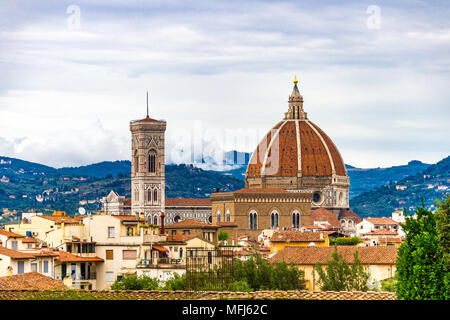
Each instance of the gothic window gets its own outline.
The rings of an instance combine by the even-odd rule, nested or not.
[[[252,230],[257,230],[258,224],[257,217],[257,213],[255,211],[251,211],[249,215],[249,229]]]
[[[149,190],[147,192],[147,202],[150,203],[151,203],[152,197],[152,192],[153,191]]]
[[[158,202],[158,190],[156,189],[154,189],[153,194],[153,200],[154,202]]]
[[[156,214],[153,218],[153,224],[157,225],[158,223],[158,217]]]
[[[148,162],[148,169],[150,173],[155,173],[156,171],[156,154],[154,150],[150,151]]]
[[[300,213],[296,211],[292,215],[292,223],[293,227],[298,229],[300,226]]]
[[[137,151],[136,149],[134,156],[134,169],[135,173],[138,173],[139,171],[139,157],[137,153]]]
[[[271,213],[271,228],[274,229],[278,227],[279,221],[279,216],[278,212],[275,211]]]

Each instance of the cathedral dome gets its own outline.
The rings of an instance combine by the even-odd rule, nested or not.
[[[327,134],[314,123],[307,118],[307,114],[303,109],[303,99],[297,87],[297,80],[295,80],[293,91],[289,99],[289,109],[283,120],[278,123],[266,134],[253,153],[247,168],[246,177],[246,188],[266,188],[279,187],[289,190],[309,190],[313,192],[321,190],[329,186],[338,185],[348,190],[349,181],[343,160],[336,146]],[[320,203],[323,195],[319,193],[315,198],[315,202]],[[342,198],[348,196],[345,194],[341,196],[340,204],[344,205],[347,201]]]

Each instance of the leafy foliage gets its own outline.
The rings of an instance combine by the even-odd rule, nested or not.
[[[223,231],[221,231],[218,235],[218,240],[221,241],[226,241],[229,237],[227,232]]]
[[[333,245],[356,245],[363,242],[360,238],[356,237],[339,237],[335,239],[330,239],[330,244]]]
[[[132,275],[128,275],[121,278],[120,280],[116,280],[111,286],[111,290],[157,290],[159,287],[159,279],[149,277],[144,275],[140,276]]]
[[[318,282],[322,291],[368,291],[367,282],[369,275],[365,270],[359,258],[357,249],[355,250],[353,263],[350,266],[338,252],[336,246],[332,254],[332,258],[328,262],[324,270],[321,263],[316,263],[316,269],[319,276]]]
[[[438,213],[434,214],[422,207],[416,207],[417,220],[411,217],[406,217],[406,222],[403,228],[406,234],[405,239],[400,247],[398,252],[397,267],[398,282],[397,287],[397,295],[399,299],[418,300],[432,300],[449,299],[448,274],[448,261],[444,262],[448,253],[448,247],[442,247],[443,244],[447,244],[449,237],[448,219],[449,211],[449,200],[448,199],[440,203]]]
[[[286,262],[273,263],[269,263],[259,255],[256,255],[246,261],[236,260],[234,266],[234,276],[236,282],[245,281],[252,290],[285,290],[304,289],[304,271],[300,270],[293,264],[289,266]]]
[[[168,280],[166,280],[164,284],[161,288],[163,290],[185,290],[186,288],[186,278],[185,274],[181,275],[181,277],[178,273],[174,273],[173,277]]]

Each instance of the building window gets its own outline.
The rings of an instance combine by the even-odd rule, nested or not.
[[[257,213],[255,211],[251,211],[249,215],[249,229],[252,230],[257,230],[258,225],[257,222]]]
[[[49,265],[48,261],[44,261],[43,264],[43,273],[48,273],[49,267],[48,269]]]
[[[124,250],[122,251],[123,255],[122,259],[125,260],[133,260],[137,259],[137,250]]]
[[[156,214],[153,218],[153,224],[156,225],[158,224],[158,217]]]
[[[279,216],[278,212],[272,212],[271,215],[271,227],[272,229],[276,229],[278,227],[279,223]]]
[[[113,260],[114,258],[114,251],[112,250],[106,250],[106,260]]]
[[[150,203],[151,203],[152,199],[151,196],[152,198],[152,192],[153,191],[149,190],[147,192],[147,202]]]
[[[171,230],[172,236],[176,235],[176,230],[172,230],[172,232]]]
[[[231,211],[227,210],[226,215],[226,222],[230,222],[230,212]]]
[[[138,173],[139,169],[139,157],[137,153],[137,149],[135,152],[134,159],[134,169],[135,173]]]
[[[16,250],[18,250],[18,241],[14,241],[16,240],[12,241],[11,242],[11,249]]]
[[[114,282],[114,272],[106,272],[106,281],[109,282]]]
[[[115,228],[113,227],[108,227],[108,238],[114,238],[115,236]]]
[[[294,212],[292,215],[292,224],[294,228],[299,228],[300,226],[300,213],[298,212]]]
[[[221,217],[221,213],[219,210],[217,213],[217,221],[220,222]]]
[[[153,194],[153,200],[156,204],[158,201],[158,190],[156,189],[154,189]]]
[[[156,156],[154,151],[152,151],[149,155],[149,172],[151,173],[155,173],[156,171]]]
[[[18,261],[18,274],[23,274],[24,272],[24,261]]]
[[[188,230],[184,230],[183,233],[185,235],[190,235],[190,231]]]
[[[31,263],[31,272],[37,272],[37,263]]]

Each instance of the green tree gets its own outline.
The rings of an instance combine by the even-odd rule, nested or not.
[[[111,290],[157,290],[159,286],[159,280],[157,279],[142,275],[138,277],[139,276],[133,275],[128,275],[123,277],[120,280],[116,280],[111,286]]]
[[[238,282],[245,281],[252,290],[287,290],[304,289],[304,271],[300,270],[293,264],[289,265],[285,262],[273,263],[268,262],[259,255],[255,255],[248,260],[244,262],[238,259],[235,260],[234,265],[234,280]]]
[[[368,291],[367,282],[369,275],[365,270],[359,258],[358,252],[355,248],[353,263],[350,266],[338,252],[336,246],[332,253],[332,258],[328,260],[325,269],[321,263],[316,263],[316,269],[319,276],[318,282],[322,291]]]
[[[448,223],[448,199],[438,205],[438,213],[434,214],[424,208],[423,199],[422,200],[422,206],[416,208],[417,219],[407,216],[403,228],[406,234],[405,239],[399,249],[397,261],[397,273],[398,277],[397,290],[397,297],[400,299],[415,300],[439,300],[448,297],[448,286],[446,293],[445,284],[445,278],[448,285],[448,277],[445,273],[449,266],[444,263],[444,253],[448,248],[441,248],[440,245],[444,245],[448,240],[448,226],[444,226]],[[437,220],[439,221],[440,233],[438,233]]]
[[[186,290],[186,278],[185,274],[181,275],[181,276],[175,272],[174,275],[171,279],[165,281],[164,285],[160,288],[163,290]]]
[[[356,245],[363,242],[360,238],[356,237],[339,237],[334,240],[330,240],[330,244],[341,245]]]
[[[444,200],[438,203],[438,207],[436,213],[436,222],[438,237],[437,239],[438,243],[438,247],[442,254],[442,261],[444,276],[444,287],[443,298],[447,300],[450,299],[450,195]]]
[[[227,239],[228,241],[229,236],[227,232],[223,231],[221,231],[218,235],[218,240],[222,242],[226,241]]]

